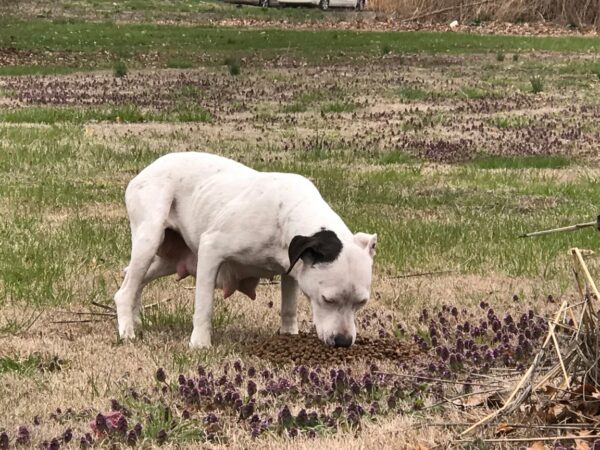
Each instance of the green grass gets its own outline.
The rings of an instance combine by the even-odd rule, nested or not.
[[[0,376],[5,373],[15,373],[15,374],[28,376],[33,374],[36,372],[51,372],[61,370],[65,362],[56,356],[44,356],[37,354],[29,354],[26,358],[21,358],[10,356],[0,356]]]
[[[214,28],[205,26],[187,27],[172,25],[93,23],[59,21],[55,22],[39,19],[24,21],[10,17],[0,18],[0,42],[9,42],[19,49],[43,50],[77,52],[93,56],[102,51],[106,51],[121,58],[129,58],[157,51],[168,61],[173,58],[192,59],[200,47],[205,54],[217,56],[232,52],[257,52],[265,56],[275,56],[284,53],[317,60],[325,56],[338,55],[341,48],[348,54],[380,55],[382,46],[387,45],[402,53],[484,53],[492,51],[531,51],[594,52],[600,51],[600,38],[590,37],[540,37],[476,35],[459,33],[415,32],[363,32],[336,30],[302,31],[304,30]],[[92,66],[97,63],[85,63]]]
[[[558,169],[567,167],[573,163],[568,157],[560,155],[534,155],[530,156],[491,156],[479,158],[469,164],[473,166],[482,169],[524,169],[528,168],[539,169]]]
[[[40,358],[36,355],[30,355],[26,358],[22,359],[9,356],[4,356],[0,357],[0,375],[11,372],[16,373],[23,375],[30,375],[36,371],[41,362]]]
[[[537,94],[543,91],[544,87],[544,81],[542,77],[538,75],[535,75],[530,78],[531,90],[532,93]]]
[[[385,153],[379,157],[379,164],[387,165],[388,164],[402,164],[411,163],[415,161],[415,157],[405,152],[395,150]]]
[[[119,60],[114,63],[113,68],[113,75],[118,78],[120,78],[126,76],[128,70],[126,65],[123,61]]]
[[[430,93],[424,90],[419,88],[409,87],[405,87],[398,90],[397,94],[400,98],[411,101],[422,100],[428,97]]]
[[[592,199],[600,193],[600,184],[586,179],[568,183],[554,183],[544,178],[526,174],[517,167],[498,174],[476,168],[456,168],[445,174],[435,173],[425,174],[411,166],[389,170],[383,165],[381,169],[364,172],[348,169],[336,159],[325,165],[321,162],[284,164],[280,169],[302,173],[313,179],[325,197],[348,223],[353,230],[376,231],[379,236],[378,264],[400,271],[437,270],[441,268],[469,272],[499,272],[517,276],[539,276],[552,278],[567,273],[565,266],[569,262],[561,256],[569,246],[594,247],[597,237],[593,232],[555,236],[551,239],[518,240],[517,236],[525,231],[547,228],[565,223],[587,220],[594,209]]]
[[[487,91],[483,89],[477,87],[465,86],[458,91],[458,96],[469,99],[481,99],[493,96],[493,93]]]
[[[193,63],[190,59],[180,58],[175,57],[170,59],[166,62],[166,67],[168,68],[179,69],[188,69],[193,67]]]
[[[292,102],[290,102],[283,106],[282,112],[288,113],[292,113],[305,112],[314,105],[321,102],[330,97],[333,93],[328,93],[317,89],[313,89],[302,93],[295,98]]]
[[[321,105],[321,112],[326,113],[337,113],[352,112],[356,110],[356,106],[354,102],[348,101],[335,101],[331,102],[327,102]]]
[[[175,108],[170,111],[154,111],[144,110],[133,105],[98,107],[53,107],[47,106],[29,107],[0,111],[0,123],[40,123],[47,124],[68,123],[81,124],[92,121],[101,121],[134,123],[155,121],[184,122],[207,122],[211,120],[211,114],[199,105],[189,103]]]
[[[532,117],[524,115],[498,115],[491,117],[488,121],[489,124],[498,128],[505,129],[520,129],[525,128],[531,125],[535,121]]]

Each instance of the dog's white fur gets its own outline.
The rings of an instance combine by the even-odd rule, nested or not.
[[[330,345],[337,344],[336,337],[346,338],[346,345],[351,345],[356,337],[354,314],[369,298],[376,236],[363,233],[353,234],[339,217],[322,198],[315,186],[305,178],[295,174],[259,172],[226,158],[204,153],[168,153],[141,171],[126,188],[125,199],[131,225],[132,241],[131,261],[126,270],[123,284],[114,297],[117,310],[119,333],[122,338],[134,338],[134,325],[140,324],[141,295],[144,285],[157,278],[177,273],[180,278],[190,274],[196,276],[195,308],[190,347],[207,347],[211,345],[211,322],[215,287],[222,288],[226,297],[239,290],[254,299],[259,278],[281,275],[281,333],[298,333],[296,310],[298,290],[302,290],[311,300],[314,323],[320,339]],[[295,236],[310,236],[324,229],[332,230],[344,246],[333,262],[314,262],[307,251],[289,273],[288,247]]]

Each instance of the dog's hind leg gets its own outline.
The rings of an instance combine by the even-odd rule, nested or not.
[[[152,281],[159,278],[176,273],[177,262],[155,255],[150,266],[147,271],[141,284],[136,293],[133,308],[133,317],[134,325],[137,326],[141,325],[141,315],[142,303],[141,299],[143,288]]]
[[[117,311],[117,316],[119,332],[120,337],[125,339],[134,338],[134,308],[144,286],[144,280],[159,246],[162,240],[164,231],[162,226],[158,226],[149,224],[143,224],[133,233],[131,259],[124,280],[120,288],[115,295],[114,299]]]

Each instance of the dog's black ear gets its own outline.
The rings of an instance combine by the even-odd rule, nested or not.
[[[298,235],[294,237],[290,243],[288,251],[290,266],[286,274],[289,274],[299,259],[309,260],[313,263],[332,262],[337,258],[341,251],[343,246],[341,241],[333,231],[327,230],[322,230],[310,236],[304,236]]]

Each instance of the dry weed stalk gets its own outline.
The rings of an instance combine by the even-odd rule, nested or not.
[[[545,341],[528,369],[519,381],[502,407],[468,427],[459,435],[462,437],[497,418],[515,411],[534,393],[542,395],[542,391],[550,392],[549,400],[553,400],[560,394],[570,393],[572,385],[581,386],[584,397],[588,386],[592,386],[596,391],[600,390],[600,334],[598,330],[600,323],[594,303],[600,299],[600,294],[584,260],[584,252],[576,247],[569,251],[573,258],[573,269],[578,290],[582,297],[582,301],[570,306],[567,301],[563,302],[550,325]],[[569,319],[573,320],[571,326],[562,327],[564,338],[558,339],[556,333],[557,327]],[[536,383],[536,373],[542,370],[546,371]],[[550,346],[554,347],[555,353],[549,351]],[[587,424],[581,424],[581,429],[585,428]],[[550,359],[551,355],[555,355],[555,359]]]

